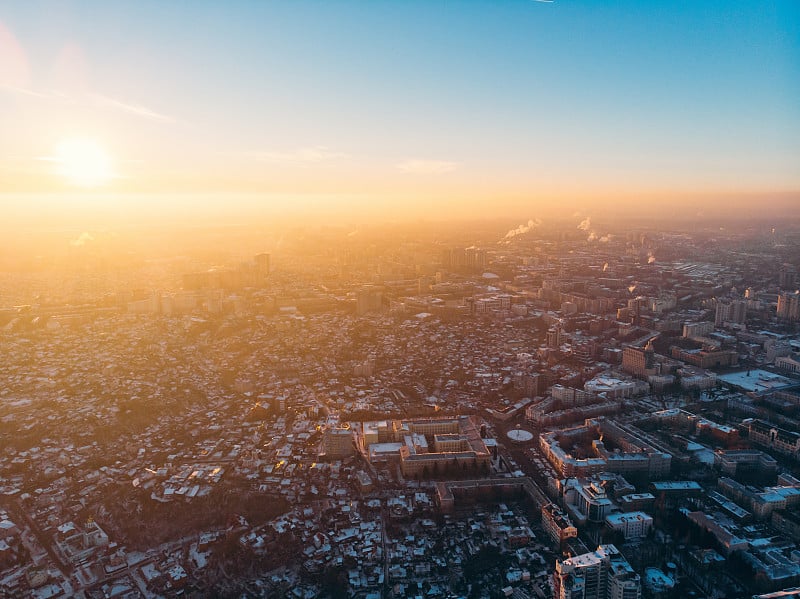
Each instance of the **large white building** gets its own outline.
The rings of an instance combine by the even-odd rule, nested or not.
[[[585,391],[595,394],[602,394],[609,399],[616,399],[627,398],[648,393],[649,387],[647,383],[643,381],[632,379],[622,379],[609,375],[601,375],[593,378],[585,383],[584,387]]]
[[[481,472],[489,469],[490,453],[472,419],[466,415],[441,418],[423,418],[362,423],[359,442],[368,453],[371,462],[398,462],[404,477],[434,477],[468,471]]]
[[[539,437],[539,445],[542,452],[557,471],[564,477],[583,477],[605,471],[634,476],[645,476],[651,479],[662,478],[671,471],[671,455],[638,438],[612,422],[602,418],[586,419],[584,426],[541,433]],[[562,441],[567,446],[579,441],[581,437],[591,437],[591,455],[573,456],[561,446]],[[612,440],[619,451],[610,451],[606,449],[601,438]]]
[[[641,599],[641,579],[614,545],[600,545],[596,551],[562,560],[557,560],[554,575],[554,598],[559,599]]]
[[[606,526],[612,530],[621,532],[626,540],[628,539],[645,537],[653,527],[653,518],[646,513],[637,511],[637,512],[620,513],[608,515],[605,520]]]
[[[596,482],[583,482],[577,479],[567,479],[563,489],[564,500],[567,506],[573,514],[578,522],[583,523],[588,522],[603,522],[613,505],[611,501],[607,496],[605,489]]]

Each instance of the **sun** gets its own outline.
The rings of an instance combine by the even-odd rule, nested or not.
[[[93,140],[80,138],[73,138],[63,140],[57,144],[53,159],[57,166],[57,172],[71,183],[83,187],[97,187],[106,184],[113,176],[111,159],[102,146]]]

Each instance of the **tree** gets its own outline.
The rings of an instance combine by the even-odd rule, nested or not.
[[[324,594],[328,594],[333,599],[347,599],[349,587],[346,573],[342,567],[328,567],[324,572],[320,583]]]

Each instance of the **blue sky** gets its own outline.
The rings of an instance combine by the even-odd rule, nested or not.
[[[109,188],[136,193],[214,191],[266,193],[394,194],[430,198],[467,198],[492,192],[513,202],[526,197],[607,197],[610,193],[682,193],[797,192],[800,184],[800,4],[794,0],[771,2],[632,2],[503,0],[499,1],[296,1],[266,2],[22,2],[0,7],[0,24],[23,51],[27,76],[0,76],[0,127],[9,132],[0,143],[0,170],[18,192],[55,191],[67,184],[24,162],[45,155],[61,138],[77,136],[101,140],[120,174]]]

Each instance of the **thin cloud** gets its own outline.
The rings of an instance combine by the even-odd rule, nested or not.
[[[257,161],[281,164],[295,164],[299,165],[316,164],[347,158],[347,154],[330,149],[325,146],[311,146],[288,151],[274,151],[256,152],[251,154]]]
[[[92,94],[88,97],[98,105],[102,107],[107,107],[115,109],[147,119],[164,122],[175,122],[174,118],[168,115],[163,114],[141,105],[127,103],[107,96],[96,94]]]
[[[81,105],[104,109],[111,109],[142,118],[155,121],[172,123],[176,121],[173,117],[156,111],[142,105],[130,103],[100,94],[70,93],[58,90],[52,90],[40,91],[32,88],[6,85],[0,85],[0,89],[12,94],[23,95],[47,101],[60,102],[75,105]]]
[[[406,173],[421,174],[442,174],[451,172],[457,170],[459,166],[458,162],[437,160],[410,159],[396,165],[396,168]]]
[[[23,95],[45,99],[51,97],[50,95],[27,88],[7,85],[0,85],[0,89],[2,89],[8,92],[15,94]]]

